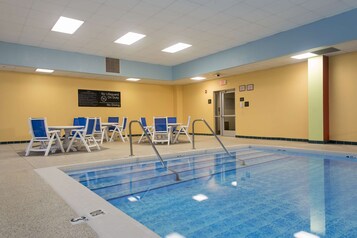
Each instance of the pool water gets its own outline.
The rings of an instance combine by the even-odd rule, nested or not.
[[[102,197],[119,209],[163,237],[198,237],[293,237],[296,232],[304,231],[322,237],[357,237],[357,159],[348,159],[343,156],[321,155],[284,151],[273,149],[243,148],[231,153],[235,156],[230,157],[223,153],[208,155],[199,155],[169,160],[167,166],[179,173],[181,181],[175,181],[175,175],[162,167],[160,163],[153,162],[119,165],[67,172],[70,176]],[[246,160],[243,167],[237,158]],[[202,201],[195,200],[198,196]]]

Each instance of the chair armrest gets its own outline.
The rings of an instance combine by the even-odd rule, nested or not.
[[[50,135],[51,134],[56,133],[60,133],[62,131],[58,130],[49,130]]]

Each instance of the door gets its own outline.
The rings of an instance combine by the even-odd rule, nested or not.
[[[215,131],[217,135],[227,136],[231,136],[234,137],[235,135],[235,91],[233,90],[228,90],[226,91],[221,91],[215,92],[214,96],[215,108]]]

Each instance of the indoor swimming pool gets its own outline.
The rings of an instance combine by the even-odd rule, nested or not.
[[[157,161],[94,167],[89,169],[65,171],[68,175],[162,237],[174,238],[179,237],[253,237],[306,237],[357,237],[357,160],[354,155],[330,154],[320,154],[310,151],[287,150],[283,149],[254,147],[246,147],[231,152],[231,157],[225,153],[205,154],[170,159],[165,162],[168,167],[179,174],[180,179],[178,182],[174,173],[166,169]],[[245,160],[245,165],[241,164],[240,160]]]

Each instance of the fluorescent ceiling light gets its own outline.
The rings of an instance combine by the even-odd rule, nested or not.
[[[197,76],[198,77],[193,77],[190,79],[195,80],[202,80],[207,79],[205,77]]]
[[[137,78],[128,78],[125,80],[130,81],[138,81],[142,79]]]
[[[310,52],[307,53],[301,54],[293,56],[290,58],[299,59],[304,59],[316,56],[318,55]]]
[[[313,234],[303,231],[300,231],[294,234],[294,236],[296,238],[318,238],[320,237]]]
[[[162,50],[162,51],[170,53],[175,53],[182,50],[192,46],[193,45],[191,45],[184,43],[178,43],[174,45],[173,45]]]
[[[44,69],[38,68],[37,67],[36,72],[47,73],[52,73],[55,71],[50,69]]]
[[[128,32],[128,33],[124,35],[115,41],[113,42],[121,44],[130,45],[141,39],[145,37],[146,35],[141,34],[132,32]]]
[[[202,194],[198,194],[192,197],[194,200],[195,200],[200,202],[208,199],[208,197],[206,195]]]
[[[85,22],[83,21],[82,21],[74,19],[61,16],[51,30],[54,31],[68,34],[72,34]]]

